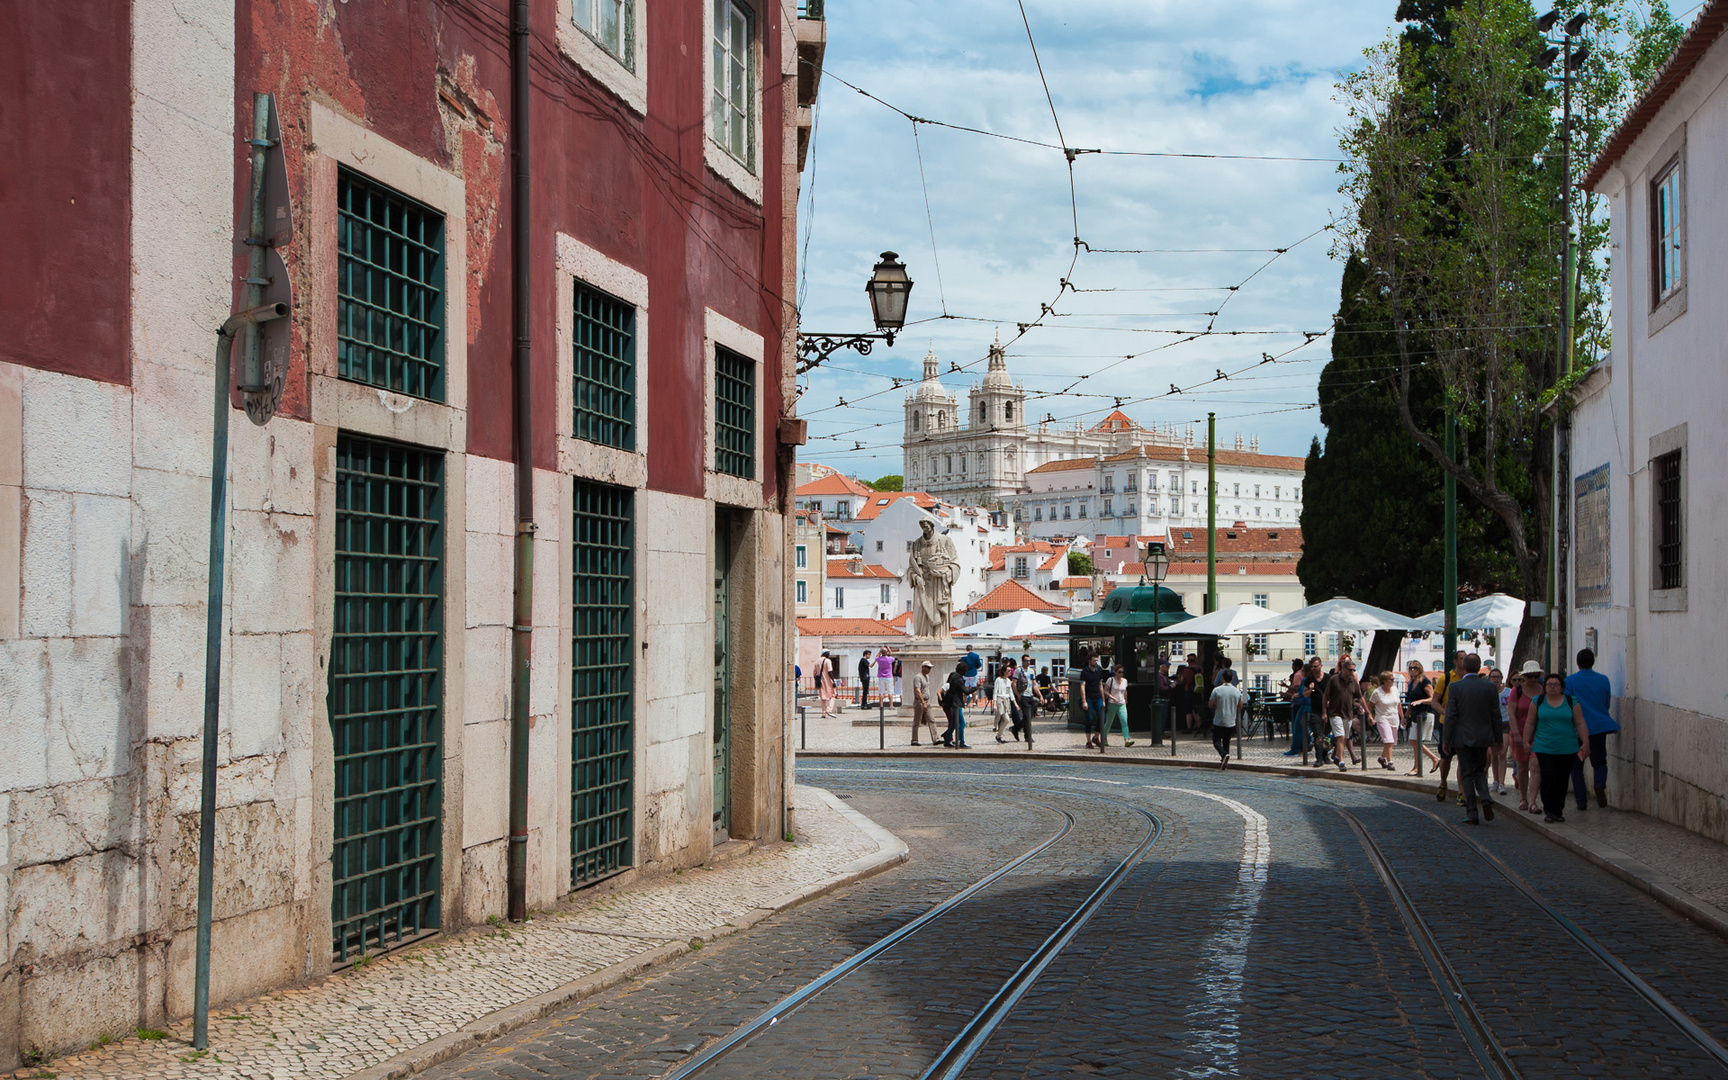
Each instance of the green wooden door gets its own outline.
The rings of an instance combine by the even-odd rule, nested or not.
[[[336,497],[335,604],[327,702],[334,743],[334,842],[332,852],[333,954],[339,963],[438,928],[442,817],[443,456],[396,444],[341,435],[337,444]]]
[[[632,861],[633,797],[633,491],[576,479],[574,497],[573,542],[571,857],[571,888],[592,883],[628,867]]]
[[[732,551],[730,513],[722,508],[716,515],[714,594],[715,628],[714,654],[713,775],[713,824],[716,842],[728,839],[730,826],[730,743],[732,624],[730,596]]]

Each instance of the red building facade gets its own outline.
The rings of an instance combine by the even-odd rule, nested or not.
[[[245,302],[254,95],[274,94],[294,227],[280,253],[295,297],[281,409],[264,427],[231,411],[212,1001],[231,1000],[580,888],[701,862],[730,839],[775,841],[791,828],[788,702],[792,451],[794,211],[826,27],[789,0],[431,0],[419,3],[192,0],[182,5],[24,5],[0,15],[5,182],[0,191],[0,609],[0,697],[7,712],[0,798],[6,956],[0,980],[1,1067],[32,1046],[50,1050],[189,1012],[215,329]],[[91,888],[124,898],[106,920],[51,911],[54,897]],[[55,814],[103,823],[65,835],[45,825]],[[526,67],[511,28],[526,15]]]

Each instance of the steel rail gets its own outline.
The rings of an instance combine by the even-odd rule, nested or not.
[[[1398,800],[1389,800],[1432,819],[1452,833],[1497,871],[1630,988],[1641,996],[1702,1050],[1724,1068],[1728,1068],[1728,1049],[1671,1000],[1635,973],[1611,951],[1562,913],[1537,890],[1500,858],[1452,824],[1423,808]]]
[[[1033,802],[1060,815],[1063,820],[1061,828],[1043,841],[880,939],[809,983],[790,993],[716,1043],[702,1051],[668,1076],[665,1080],[680,1080],[697,1075],[715,1062],[767,1029],[840,980],[1048,849],[1072,831],[1077,820],[1070,811],[1047,803]]]
[[[921,1080],[957,1080],[1041,974],[1067,946],[1162,835],[1162,821],[1150,812],[1125,803],[1146,817],[1149,826],[1147,836],[1098,886],[1038,948],[974,1016],[921,1076]]]
[[[1521,1076],[1481,1015],[1460,977],[1450,963],[1380,848],[1354,813],[1334,803],[1330,805],[1342,816],[1353,831],[1386,889],[1432,977],[1442,991],[1441,995],[1469,1049],[1488,1076],[1506,1080],[1521,1080]]]

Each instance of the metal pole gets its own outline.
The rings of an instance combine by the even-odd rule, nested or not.
[[[800,705],[798,709],[800,720],[800,750],[807,749],[807,706]]]
[[[1574,344],[1573,239],[1573,219],[1570,195],[1571,185],[1571,111],[1570,106],[1571,34],[1563,35],[1561,58],[1563,99],[1562,152],[1563,249],[1560,365],[1562,381],[1572,373]],[[1564,627],[1559,613],[1562,568],[1561,561],[1564,503],[1562,496],[1562,450],[1566,423],[1563,403],[1556,400],[1552,436],[1550,565],[1546,618],[1548,670],[1563,671],[1565,667]]]
[[[879,749],[885,749],[885,705],[883,699],[879,696],[878,701],[879,723]]]
[[[222,617],[225,572],[227,443],[233,336],[237,328],[246,334],[248,357],[256,356],[258,345],[258,320],[264,273],[264,188],[270,102],[268,94],[255,94],[250,160],[248,272],[246,314],[229,319],[220,332],[214,373],[214,414],[207,597],[207,613],[197,909],[196,914],[194,1011],[194,1049],[207,1049],[215,818],[216,814]]]
[[[1208,412],[1208,484],[1207,575],[1206,614],[1218,610],[1216,567],[1216,520],[1217,498],[1216,471],[1216,435],[1215,412]]]
[[[1443,664],[1450,686],[1454,656],[1457,650],[1457,489],[1455,476],[1449,470],[1444,472],[1444,547],[1443,570],[1444,651]],[[1445,429],[1444,451],[1449,462],[1456,460],[1456,422],[1452,409],[1447,409],[1444,417]]]

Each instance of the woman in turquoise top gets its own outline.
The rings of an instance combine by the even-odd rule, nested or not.
[[[1541,799],[1547,822],[1562,822],[1567,788],[1574,765],[1588,756],[1588,730],[1579,702],[1565,691],[1563,675],[1551,672],[1545,676],[1543,695],[1535,703],[1534,722],[1525,725],[1525,750],[1534,752],[1539,762]]]

